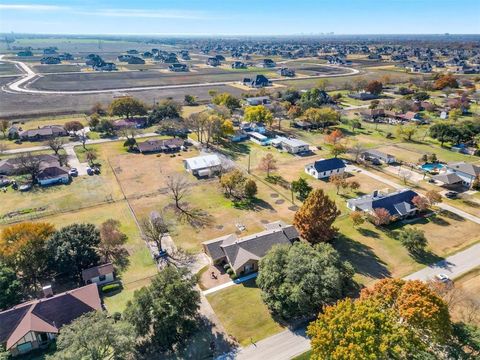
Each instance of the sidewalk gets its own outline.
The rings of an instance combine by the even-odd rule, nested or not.
[[[257,277],[258,273],[255,273],[239,278],[220,285],[204,291],[202,293],[205,295],[207,295],[220,290],[227,288],[231,286],[236,285],[249,280]]]

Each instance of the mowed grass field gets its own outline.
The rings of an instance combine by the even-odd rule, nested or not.
[[[231,335],[238,341],[241,346],[247,346],[260,340],[284,330],[282,326],[273,320],[266,306],[261,299],[261,291],[256,285],[253,279],[248,281],[207,295],[207,299],[229,335]]]

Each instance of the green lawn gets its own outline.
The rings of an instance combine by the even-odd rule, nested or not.
[[[308,351],[300,355],[293,358],[292,360],[309,360],[312,352],[311,350]]]
[[[248,346],[252,341],[255,342],[282,331],[283,327],[273,320],[266,306],[261,299],[261,290],[255,286],[255,280],[251,280],[239,285],[235,285],[223,290],[207,295],[207,298],[218,317],[228,333],[235,337],[241,346]]]

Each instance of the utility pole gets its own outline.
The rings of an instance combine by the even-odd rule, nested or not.
[[[250,170],[251,156],[250,152],[249,151],[248,158],[248,166],[247,170],[248,174],[250,174]]]

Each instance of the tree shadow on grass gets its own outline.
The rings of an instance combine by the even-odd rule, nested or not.
[[[427,251],[423,251],[416,253],[410,253],[410,254],[415,261],[421,264],[428,265],[434,264],[444,260],[446,259],[442,257],[437,255],[430,251],[425,250]]]
[[[380,235],[376,232],[372,230],[363,228],[358,228],[357,231],[361,234],[366,237],[376,238],[376,239],[380,237]]]
[[[352,265],[355,271],[356,272],[362,275],[378,279],[389,277],[391,274],[386,265],[374,252],[372,248],[359,242],[340,234],[332,243],[333,247],[338,251],[344,260],[348,260]]]
[[[436,216],[432,216],[431,218],[430,216],[430,221],[435,224],[441,226],[446,226],[450,225],[450,223],[444,219],[440,217]]]
[[[450,211],[447,210],[443,210],[439,213],[443,216],[449,219],[456,221],[465,221],[465,219],[459,215],[456,214]]]

